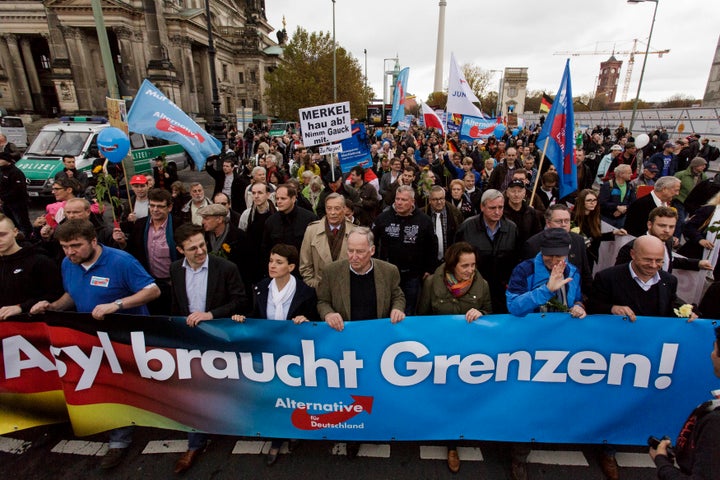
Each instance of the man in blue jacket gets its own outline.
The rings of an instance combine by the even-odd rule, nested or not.
[[[522,262],[514,269],[509,282],[506,294],[508,311],[513,315],[522,316],[532,312],[543,311],[569,311],[573,317],[582,318],[586,316],[582,298],[580,283],[580,275],[575,266],[567,262],[567,258],[570,248],[571,239],[569,234],[562,228],[547,229],[541,245],[541,252],[534,257]]]

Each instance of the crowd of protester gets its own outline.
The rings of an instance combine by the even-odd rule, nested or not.
[[[130,194],[116,209],[115,225],[78,181],[78,173],[69,165],[54,181],[55,208],[28,225],[10,208],[18,203],[18,185],[0,185],[6,212],[0,219],[0,271],[22,264],[42,278],[42,290],[34,280],[20,286],[7,277],[0,278],[0,321],[21,313],[77,308],[99,316],[141,306],[154,315],[185,314],[190,326],[221,316],[242,322],[246,316],[303,321],[323,321],[341,331],[345,321],[381,318],[399,322],[407,315],[460,314],[469,322],[492,313],[568,312],[573,318],[595,313],[612,313],[634,320],[637,315],[668,316],[685,301],[678,296],[676,270],[704,271],[691,317],[720,318],[720,304],[702,293],[717,291],[719,243],[714,240],[720,225],[720,179],[704,173],[718,151],[697,134],[673,139],[663,130],[649,132],[650,143],[638,149],[628,130],[595,127],[578,138],[576,155],[578,190],[561,199],[558,188],[559,174],[536,143],[540,125],[521,129],[518,134],[469,142],[415,125],[406,131],[379,127],[368,131],[370,161],[345,173],[315,150],[304,147],[297,131],[276,137],[252,125],[243,133],[230,128],[225,152],[207,160],[206,171],[214,183],[209,196],[201,183],[184,184],[160,158],[152,175],[134,175],[129,179]],[[146,274],[141,282],[128,286],[127,297],[103,303],[101,309],[80,306],[89,303],[62,289],[61,277],[73,274],[71,267],[102,257],[103,250],[127,253]],[[210,270],[235,286],[216,298],[195,298],[188,289],[199,280],[193,276],[210,258]],[[206,435],[190,435],[190,448],[175,467],[178,473],[188,469],[207,443]],[[124,430],[122,441],[110,444],[113,457],[103,460],[103,467],[117,466],[132,437]],[[527,478],[523,445],[513,449],[512,478]],[[618,467],[609,448],[600,463],[607,478],[618,478]],[[461,467],[455,443],[449,446],[448,465],[454,473]],[[611,259],[604,243],[633,242]],[[12,170],[14,159],[0,152],[0,170]],[[274,441],[267,463],[275,463],[281,443]],[[137,298],[151,284],[154,294]]]

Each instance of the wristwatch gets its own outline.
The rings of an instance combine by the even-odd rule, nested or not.
[[[117,305],[119,308],[119,310],[122,310],[123,308],[123,301],[120,299],[117,300],[113,302],[113,303]]]

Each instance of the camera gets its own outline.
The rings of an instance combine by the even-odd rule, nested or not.
[[[670,440],[670,438],[666,436],[662,437],[662,439],[659,439],[654,436],[650,436],[647,441],[648,444],[651,448],[656,449],[662,440]],[[675,455],[674,451],[671,445],[667,447],[667,455],[669,459],[674,459]]]

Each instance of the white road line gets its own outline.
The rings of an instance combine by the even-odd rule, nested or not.
[[[656,468],[653,461],[647,453],[635,453],[619,452],[615,454],[617,462],[620,467],[652,468]]]
[[[21,454],[25,452],[32,444],[32,442],[24,441],[23,440],[0,436],[0,451],[13,454]]]
[[[484,459],[480,448],[472,447],[464,447],[458,446],[458,454],[461,461],[483,461]]]
[[[358,456],[359,457],[390,458],[391,448],[389,444],[363,444],[360,445]],[[332,454],[341,456],[347,454],[346,443],[337,443],[333,445]]]
[[[107,451],[108,446],[107,443],[99,442],[92,442],[76,440],[62,440],[51,450],[53,453],[70,454],[93,456],[103,456]]]
[[[145,447],[142,452],[142,454],[151,454],[174,453],[182,453],[186,451],[188,447],[188,440],[159,440],[157,441],[150,441]]]
[[[237,441],[232,451],[232,454],[257,454],[266,453],[269,449],[270,442],[262,441]]]
[[[554,465],[587,466],[589,465],[583,453],[579,451],[559,451],[537,450],[532,450],[528,458],[528,463],[532,463]]]
[[[441,446],[420,446],[420,458],[426,460],[447,460],[447,447]],[[480,448],[468,447],[458,447],[458,454],[461,461],[483,461],[483,456]]]
[[[420,458],[424,460],[443,460],[447,459],[447,447],[439,446],[420,446]]]

